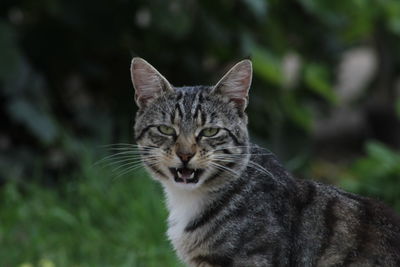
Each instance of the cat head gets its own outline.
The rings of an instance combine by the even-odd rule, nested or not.
[[[247,116],[244,112],[248,102],[248,92],[251,84],[252,74],[252,66],[251,61],[247,60],[240,61],[227,72],[215,86],[174,87],[152,65],[140,58],[133,58],[131,66],[131,74],[133,85],[135,89],[135,101],[139,108],[136,117],[134,129],[135,137],[138,144],[143,163],[156,179],[168,186],[189,190],[212,188],[238,176],[248,160],[248,145]]]

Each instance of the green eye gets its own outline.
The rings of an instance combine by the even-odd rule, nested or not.
[[[205,136],[206,137],[210,137],[214,136],[219,132],[219,128],[206,128],[202,130],[201,135]]]
[[[158,126],[158,130],[163,134],[168,135],[175,135],[175,131],[174,128],[167,126],[163,125],[159,125],[161,126]]]

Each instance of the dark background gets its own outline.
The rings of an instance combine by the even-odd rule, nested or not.
[[[0,7],[0,265],[5,266],[176,266],[176,259],[164,236],[166,212],[163,205],[161,189],[140,170],[124,174],[115,170],[115,162],[106,160],[96,165],[97,160],[116,152],[105,149],[103,145],[133,142],[132,130],[135,110],[129,68],[132,57],[139,56],[150,62],[174,85],[214,84],[236,61],[249,57],[253,62],[254,76],[248,110],[252,140],[274,151],[288,168],[301,178],[321,180],[360,194],[376,197],[400,211],[400,2],[396,0],[377,1],[369,0],[326,1],[308,0],[173,1],[39,0],[12,1],[2,0]]]

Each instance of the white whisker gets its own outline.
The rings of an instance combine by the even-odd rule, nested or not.
[[[124,163],[113,169],[112,171],[116,171],[117,170],[126,167],[124,166],[128,166],[132,164],[138,163],[142,164],[143,162],[147,162],[152,160],[155,161],[159,158],[157,157],[152,157],[154,158],[149,158],[143,159],[139,161],[133,162],[135,161],[127,162],[128,163]],[[124,161],[126,162],[128,160]]]
[[[227,171],[237,176],[239,176],[239,174],[230,168],[227,167],[219,164],[215,162],[212,161],[210,162],[211,166],[215,167],[219,169]]]

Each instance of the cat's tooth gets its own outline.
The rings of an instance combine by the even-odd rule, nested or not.
[[[179,171],[177,171],[177,174],[180,179],[182,176],[181,172]]]
[[[193,171],[190,177],[190,179],[194,178],[195,173]]]

